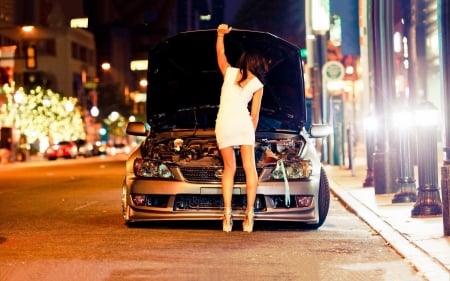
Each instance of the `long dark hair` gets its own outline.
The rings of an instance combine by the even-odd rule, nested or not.
[[[243,52],[238,61],[238,66],[242,75],[241,79],[238,82],[239,84],[248,78],[248,71],[252,72],[264,85],[265,81],[265,77],[268,69],[268,62],[266,58],[259,52],[255,50],[250,50]]]

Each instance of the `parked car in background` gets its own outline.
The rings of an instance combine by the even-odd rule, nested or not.
[[[106,148],[107,155],[110,155],[127,154],[131,151],[131,149],[129,145],[125,143],[112,143],[114,144],[107,145]]]
[[[127,224],[140,221],[183,220],[221,220],[223,215],[223,204],[221,186],[223,163],[215,138],[215,123],[223,78],[217,66],[216,51],[217,30],[202,30],[181,33],[157,45],[149,52],[148,69],[149,85],[147,89],[147,120],[150,130],[141,122],[129,122],[127,128],[127,134],[147,137],[128,156],[122,190],[122,215]],[[225,38],[227,57],[233,65],[244,50],[256,48],[271,60],[265,85],[255,143],[255,157],[259,181],[254,209],[256,221],[282,221],[312,229],[320,228],[327,217],[330,199],[329,183],[312,139],[325,137],[331,132],[330,127],[320,124],[306,128],[306,105],[302,65],[299,48],[284,40],[268,33],[233,29]],[[244,218],[246,206],[246,195],[245,176],[239,153],[239,148],[235,148],[237,166],[232,202],[233,218],[239,220]]]
[[[73,141],[61,141],[61,142],[49,146],[45,152],[45,157],[49,160],[56,160],[57,158],[72,159],[77,157],[78,153],[78,149],[76,143]]]
[[[78,155],[84,157],[90,157],[97,156],[106,155],[106,145],[104,144],[100,141],[96,141],[92,143],[88,142],[85,142],[79,145],[78,151]]]

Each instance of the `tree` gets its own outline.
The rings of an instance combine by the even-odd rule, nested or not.
[[[81,111],[77,104],[77,99],[73,97],[65,97],[48,89],[37,87],[26,94],[23,88],[16,89],[5,85],[2,92],[4,104],[0,104],[0,127],[12,127],[18,134],[26,136],[28,143],[33,143],[37,140],[41,142],[57,142],[67,140],[83,139],[86,137]]]

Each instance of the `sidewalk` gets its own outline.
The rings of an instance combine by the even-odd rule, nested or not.
[[[337,197],[389,243],[396,251],[406,259],[428,280],[450,281],[450,238],[443,235],[444,228],[442,216],[426,218],[411,218],[411,212],[415,203],[391,203],[394,194],[375,194],[374,187],[362,187],[366,176],[366,167],[365,158],[360,158],[355,160],[353,175],[350,169],[337,166],[325,166],[329,180],[332,193]]]

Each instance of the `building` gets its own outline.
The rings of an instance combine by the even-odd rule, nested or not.
[[[83,15],[81,7],[74,4],[78,1],[70,2],[74,5],[66,7],[68,3],[64,1],[53,1],[49,2],[39,1],[24,1],[0,0],[0,47],[4,50],[14,48],[14,54],[4,52],[0,53],[3,67],[12,67],[11,77],[17,84],[32,87],[36,85],[47,87],[65,96],[73,96],[84,100],[83,83],[97,79],[97,65],[95,41],[92,32],[79,28],[70,28],[70,21],[72,17]]]
[[[30,88],[39,85],[49,88],[65,96],[79,96],[82,89],[82,82],[97,77],[96,73],[95,46],[93,36],[91,33],[78,29],[72,29],[68,27],[51,28],[36,26],[30,31],[24,31],[19,25],[14,27],[4,28],[0,30],[1,38],[1,46],[15,46],[14,60],[13,69],[13,80],[19,85],[23,85]]]

